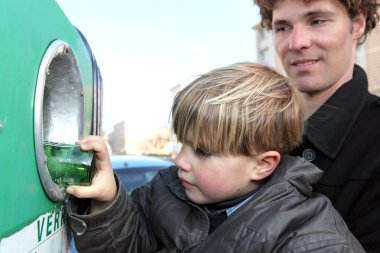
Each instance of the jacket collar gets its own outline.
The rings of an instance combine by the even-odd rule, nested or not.
[[[257,193],[259,194],[262,190],[277,184],[282,184],[287,181],[298,189],[299,191],[308,196],[312,196],[312,189],[311,185],[315,184],[322,176],[323,172],[314,165],[303,158],[286,155],[281,158],[281,162],[273,174],[261,189]],[[185,193],[184,187],[178,177],[178,169],[176,166],[172,166],[167,169],[158,171],[166,185],[172,192],[175,195],[180,199],[184,201],[189,201]]]
[[[281,189],[281,187],[276,187],[273,185],[287,185],[283,182],[287,181],[295,187],[306,196],[312,196],[312,185],[319,181],[323,174],[323,172],[313,164],[303,158],[296,156],[292,156],[286,155],[281,158],[281,161],[279,165],[275,170],[271,178],[268,182],[263,188],[273,190],[274,188]],[[264,190],[264,194],[268,194],[268,192]]]
[[[158,172],[167,186],[176,196],[182,200],[187,201],[188,201],[188,199],[186,195],[185,190],[178,176],[178,167],[174,166],[170,166],[168,169],[162,170]]]
[[[355,65],[352,79],[343,85],[306,121],[306,129],[304,137],[314,145],[318,150],[331,159],[335,158],[342,146],[344,141],[357,118],[365,102],[365,98],[368,88],[368,84],[367,77],[363,69],[356,65]]]

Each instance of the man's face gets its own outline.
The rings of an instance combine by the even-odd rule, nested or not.
[[[301,0],[278,0],[273,9],[273,30],[275,38],[275,46],[284,68],[286,72],[300,91],[309,95],[322,94],[327,97],[334,93],[340,86],[352,78],[353,66],[355,58],[357,41],[363,32],[365,24],[365,17],[361,14],[356,17],[351,21],[344,6],[337,1],[333,0],[317,0],[307,3]]]

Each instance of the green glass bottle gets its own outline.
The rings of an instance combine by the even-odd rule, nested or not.
[[[44,141],[44,149],[46,157],[46,164],[51,177],[53,182],[64,187],[71,185],[82,185],[86,186],[91,184],[93,173],[91,164],[92,164],[93,152],[81,151],[79,145],[68,144],[46,141]]]

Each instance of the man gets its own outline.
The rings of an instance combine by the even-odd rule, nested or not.
[[[368,252],[380,252],[380,98],[369,93],[366,73],[354,63],[357,46],[365,40],[367,34],[375,27],[379,17],[377,13],[379,2],[375,0],[313,0],[309,1],[299,0],[283,0],[279,1],[255,0],[255,4],[259,7],[263,26],[273,30],[276,49],[286,72],[298,89],[303,93],[306,113],[306,128],[303,144],[290,154],[302,156],[315,164],[324,171],[324,175],[314,187],[315,191],[325,194],[344,218],[351,230]]]

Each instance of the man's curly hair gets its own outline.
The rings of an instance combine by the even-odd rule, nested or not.
[[[368,34],[371,30],[375,28],[376,24],[379,20],[378,8],[380,5],[379,0],[338,0],[345,8],[351,19],[361,12],[367,13],[366,23],[366,27],[360,42],[364,42]],[[262,19],[261,22],[262,27],[272,30],[272,17],[273,19],[272,13],[274,4],[279,0],[254,0],[254,4],[258,6],[260,10],[260,14]],[[314,0],[302,0],[307,3]]]

